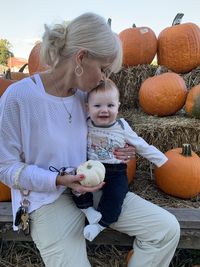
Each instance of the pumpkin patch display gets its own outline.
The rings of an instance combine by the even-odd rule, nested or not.
[[[10,73],[11,77],[10,76],[11,80],[17,80],[15,81],[20,80],[24,78],[29,77],[29,74],[28,73],[18,72],[12,72]]]
[[[10,85],[15,82],[16,82],[16,80],[12,80],[3,78],[0,78],[0,96],[2,96],[2,95],[9,85]]]
[[[1,182],[0,183],[0,202],[6,201],[10,201],[11,199],[11,193],[10,188]]]
[[[175,148],[168,151],[164,154],[167,156],[168,160],[165,164],[160,167],[155,167],[154,172],[156,183],[161,190],[170,195],[181,198],[185,199],[189,199],[196,196],[200,193],[200,158],[196,153],[191,150],[191,146],[188,144],[183,144],[183,148]]]
[[[131,66],[135,66],[141,64],[150,64],[154,58],[156,54],[157,50],[157,38],[153,30],[148,27],[136,27],[134,24],[132,28],[128,28],[124,30],[119,33],[119,38],[120,38],[122,42],[123,54],[123,65],[126,67]]]
[[[28,62],[28,67],[30,76],[31,75],[38,72],[47,70],[49,67],[46,65],[42,63],[41,58],[41,54],[40,56],[41,50],[41,42],[39,42],[33,47],[29,55]]]
[[[130,250],[129,250],[127,255],[126,258],[126,266],[128,266],[130,260],[134,253],[133,249],[132,249]]]
[[[195,118],[200,119],[200,84],[197,85],[191,88],[187,96],[185,106],[186,113],[190,116]]]
[[[102,182],[104,182],[103,181],[105,177],[105,168],[103,164],[99,161],[95,160],[89,160],[81,164],[77,169],[77,174],[84,174],[85,177],[80,183],[85,186],[95,186]]]
[[[136,157],[134,158],[129,160],[127,164],[127,171],[128,183],[131,183],[133,180],[135,176],[136,172]]]
[[[200,64],[200,30],[199,26],[193,23],[186,23],[180,24],[183,14],[179,13],[175,18],[172,26],[166,28],[159,34],[158,39],[158,52],[157,54],[158,64],[166,66],[169,69],[177,73],[186,73],[199,66]]]
[[[157,76],[150,77],[143,82],[140,88],[139,93],[139,103],[142,108],[147,114],[161,116],[166,116],[175,114],[178,111],[184,106],[187,95],[187,90],[185,82],[183,78],[179,74],[168,72],[170,73],[164,73]]]

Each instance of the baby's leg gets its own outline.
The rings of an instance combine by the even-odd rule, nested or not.
[[[85,209],[81,209],[81,210],[85,215],[90,225],[91,224],[95,224],[99,222],[102,216],[100,212],[96,211],[93,207],[89,207]]]

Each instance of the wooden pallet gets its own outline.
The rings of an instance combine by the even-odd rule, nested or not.
[[[179,248],[196,249],[200,249],[200,209],[192,208],[165,208],[170,212],[175,215],[179,222],[181,227],[181,238],[178,246]],[[12,240],[17,241],[32,241],[30,236],[26,236],[22,233],[14,232],[11,227],[13,218],[12,217],[12,211],[10,202],[0,202],[0,239],[10,241]],[[95,244],[113,245],[126,246],[132,246],[134,238],[122,233],[116,231],[111,229],[107,229],[100,233],[97,238],[92,242]]]

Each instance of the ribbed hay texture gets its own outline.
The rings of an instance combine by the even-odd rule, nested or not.
[[[147,64],[126,68],[122,68],[121,71],[116,74],[112,74],[110,78],[115,82],[119,89],[120,93],[121,110],[122,109],[133,108],[140,109],[138,97],[139,90],[143,81],[144,81],[148,78],[153,76],[157,73],[162,74],[160,73],[171,72],[166,67],[154,65],[145,65]],[[200,66],[188,73],[179,75],[185,80],[187,88],[189,89],[194,86],[200,83]]]
[[[186,117],[183,111],[182,111],[177,114],[172,116],[162,117],[152,116],[145,114],[145,113],[135,109],[127,109],[120,112],[119,116],[125,118],[136,133],[143,138],[150,144],[154,145],[164,153],[170,149],[178,147],[182,147],[182,144],[187,143],[191,144],[192,150],[200,156],[200,120],[192,118]],[[186,207],[199,208],[200,200],[200,194],[190,200],[185,200],[170,196],[160,190],[156,184],[155,181],[153,169],[148,160],[145,159],[137,155],[136,160],[136,176],[130,186],[130,190],[142,197],[153,202],[161,206],[178,207]]]
[[[191,144],[192,150],[200,156],[200,120],[192,118],[186,117],[184,111],[181,111],[175,115],[171,116],[161,117],[148,115],[143,112],[136,109],[127,109],[120,112],[119,116],[125,118],[136,133],[143,138],[150,144],[154,145],[164,153],[168,150],[174,148],[178,147],[182,147],[182,144],[187,143]],[[137,162],[137,169],[144,170],[149,170],[149,162],[142,158],[138,157]]]

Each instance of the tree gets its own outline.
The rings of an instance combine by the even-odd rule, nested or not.
[[[7,65],[7,61],[9,57],[13,57],[14,55],[10,50],[11,46],[12,46],[8,40],[6,39],[0,39],[0,64],[7,66],[5,65]]]

